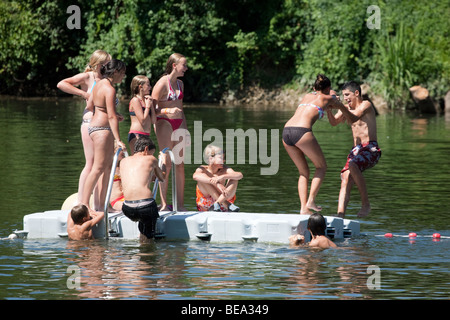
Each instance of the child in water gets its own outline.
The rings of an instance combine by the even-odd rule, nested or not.
[[[105,213],[101,212],[93,212],[89,213],[89,209],[83,204],[78,205],[74,206],[68,216],[67,227],[68,236],[69,240],[79,240],[94,239],[92,232],[92,228],[103,219]]]
[[[309,247],[315,247],[323,249],[332,248],[337,248],[336,244],[329,239],[325,234],[326,230],[326,223],[325,219],[322,215],[318,213],[314,213],[309,217],[307,227],[311,234],[312,239],[309,243]],[[304,236],[297,234],[289,237],[289,241],[292,246],[298,246],[304,243]]]

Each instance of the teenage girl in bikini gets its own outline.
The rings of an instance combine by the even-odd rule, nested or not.
[[[178,143],[186,143],[187,129],[186,121],[183,109],[184,86],[182,81],[177,78],[184,76],[188,69],[186,63],[186,59],[182,54],[174,53],[169,58],[166,67],[165,73],[158,81],[155,85],[152,92],[152,97],[157,105],[156,110],[157,117],[156,121],[155,130],[160,151],[167,147],[173,150]],[[178,211],[184,211],[184,188],[185,182],[184,161],[176,161],[176,177],[177,199]],[[169,179],[165,179],[164,183],[160,183],[161,211],[168,210],[166,198]],[[186,135],[182,141],[172,141],[172,133],[178,129],[186,129]],[[170,160],[166,153],[163,161],[166,167],[167,177],[170,171]],[[185,154],[174,154],[175,157],[183,157]]]
[[[111,56],[106,51],[100,50],[96,50],[91,56],[87,67],[84,72],[63,80],[58,83],[57,87],[61,90],[67,93],[83,97],[87,102],[96,83],[102,79],[102,75],[100,73],[100,67],[111,60]],[[81,127],[81,135],[85,158],[85,165],[79,177],[78,194],[78,202],[81,202],[85,180],[91,170],[94,160],[94,147],[91,139],[88,133],[88,127],[93,115],[93,109],[86,107],[83,113]],[[99,198],[99,192],[95,191],[94,194],[94,202],[97,209],[100,207]],[[80,89],[76,87],[80,85]]]
[[[84,186],[82,202],[89,208],[89,199],[95,185],[102,174],[109,178],[114,152],[114,139],[119,147],[126,151],[126,145],[121,141],[119,131],[119,122],[124,118],[116,112],[116,107],[118,103],[116,96],[116,91],[113,85],[122,81],[125,75],[126,67],[122,61],[113,59],[101,68],[101,73],[105,78],[100,80],[94,88],[90,101],[95,107],[95,112],[88,129],[89,133],[94,145],[94,162],[93,167],[87,178]],[[108,180],[103,178],[103,186],[100,198],[101,203],[105,202]]]
[[[331,82],[326,76],[319,74],[314,85],[314,92],[306,94],[293,116],[285,125],[282,138],[284,147],[298,169],[300,176],[298,182],[298,191],[301,204],[300,214],[311,214],[310,209],[317,211],[323,210],[321,207],[316,205],[315,200],[326,172],[327,167],[324,155],[312,131],[312,127],[317,120],[322,118],[326,109],[330,107],[336,107],[341,106],[345,108],[334,95],[330,95],[331,86]],[[309,168],[305,156],[311,160],[316,169],[311,184],[310,192],[308,197]]]
[[[132,155],[134,152],[134,146],[137,139],[141,136],[150,137],[151,127],[156,121],[156,117],[155,110],[152,99],[150,95],[151,86],[148,77],[141,75],[139,75],[134,77],[131,83],[131,93],[134,95],[129,104],[129,111],[131,122],[130,130],[128,136],[128,141]]]

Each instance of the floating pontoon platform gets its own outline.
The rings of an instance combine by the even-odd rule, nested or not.
[[[304,235],[306,241],[310,241],[310,234],[307,228],[308,215],[267,213],[223,212],[208,212],[188,211],[186,212],[162,212],[157,222],[156,230],[157,238],[172,241],[200,241],[223,242],[239,242],[248,241],[274,243],[289,243],[289,236],[296,234]],[[13,231],[17,236],[30,239],[50,239],[67,237],[67,217],[70,210],[53,210],[25,215],[23,221],[24,230]],[[105,231],[109,229],[107,238],[124,239],[139,239],[140,234],[137,222],[132,221],[122,213],[108,214],[109,225],[106,229],[103,220],[93,229],[94,238],[105,238]],[[325,216],[327,224],[327,235],[333,239],[340,239],[358,236],[360,232],[360,225],[358,221],[329,216]]]
[[[308,215],[268,213],[222,212],[203,212],[193,211],[181,212],[177,210],[174,156],[171,150],[167,148],[161,151],[169,154],[172,165],[172,197],[174,212],[161,212],[156,224],[156,238],[170,240],[193,241],[232,242],[252,241],[274,243],[289,243],[289,236],[296,234],[304,235],[306,241],[310,241],[310,234],[307,229]],[[13,236],[32,239],[44,239],[67,238],[67,217],[77,197],[75,194],[67,198],[60,210],[46,211],[24,215],[23,224],[24,229],[14,231]],[[140,235],[138,228],[138,223],[131,220],[122,213],[108,213],[108,205],[116,166],[121,149],[119,148],[116,152],[113,160],[104,211],[105,218],[93,229],[94,238],[139,239]],[[340,239],[358,236],[360,232],[360,225],[358,221],[351,220],[335,217],[325,216],[327,225],[327,236],[333,239]],[[158,184],[156,180],[152,194],[156,197]],[[162,158],[158,165],[162,167]]]

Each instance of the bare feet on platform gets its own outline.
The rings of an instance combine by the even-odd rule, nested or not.
[[[344,218],[345,217],[345,213],[337,213],[337,215],[336,216],[340,218]]]
[[[313,210],[317,212],[319,212],[323,209],[322,208],[321,206],[317,206],[314,202],[310,202],[308,203],[307,204],[307,208]]]

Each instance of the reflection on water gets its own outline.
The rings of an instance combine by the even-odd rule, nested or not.
[[[358,238],[338,242],[340,249],[320,251],[308,248],[293,249],[286,246],[254,243],[244,244],[216,244],[201,242],[161,242],[143,245],[133,241],[114,241],[69,242],[62,240],[23,241],[6,256],[2,256],[0,275],[4,280],[0,285],[0,298],[63,299],[284,299],[336,299],[449,298],[449,262],[446,253],[450,248],[450,240],[434,243],[420,240],[417,244],[408,243],[407,239],[387,239],[369,234]],[[369,275],[367,271],[370,265],[378,265],[381,269],[381,290],[370,290],[367,285]],[[74,273],[69,267],[77,267],[80,277],[79,288],[70,286]],[[410,259],[413,254],[418,259]]]
[[[450,238],[450,230],[447,223],[450,207],[447,200],[449,191],[450,123],[443,117],[420,117],[404,115],[383,115],[378,117],[379,142],[383,155],[378,165],[365,173],[373,209],[371,215],[361,222],[361,237],[336,242],[341,249],[320,251],[304,248],[296,249],[283,245],[252,243],[159,242],[143,246],[136,241],[104,240],[72,242],[64,240],[0,240],[0,299],[334,299],[400,299],[411,298],[448,299],[450,292]],[[3,141],[0,191],[3,196],[0,226],[0,237],[7,237],[12,230],[21,228],[24,214],[59,208],[67,196],[75,192],[79,173],[84,163],[79,131],[82,103],[69,99],[57,102],[0,100],[0,135]],[[248,164],[249,154],[246,164],[232,164],[245,174],[239,186],[237,204],[247,212],[299,213],[299,202],[296,187],[298,178],[295,166],[279,144],[279,172],[272,176],[261,176],[260,169],[268,165]],[[193,131],[194,120],[202,120],[202,132],[214,127],[224,133],[231,128],[280,130],[294,110],[217,107],[203,105],[186,107],[189,128]],[[347,126],[332,127],[323,119],[315,125],[314,132],[326,156],[328,171],[317,200],[324,208],[324,215],[335,214],[340,183],[339,174],[352,143],[351,132]],[[186,168],[186,203],[189,209],[195,209],[195,183],[190,178],[198,164],[188,164]],[[381,269],[381,289],[372,291],[367,285],[369,275],[366,270],[372,264]],[[353,190],[347,218],[355,219],[360,204],[357,190]],[[413,240],[404,237],[384,238],[386,232],[405,235],[414,231],[420,236]],[[73,270],[79,273],[80,286],[72,289]],[[122,137],[127,135],[129,118],[120,127]],[[444,237],[439,241],[434,241],[428,236],[437,231]],[[121,103],[121,112],[126,115],[126,103]],[[211,141],[203,139],[201,149]]]

